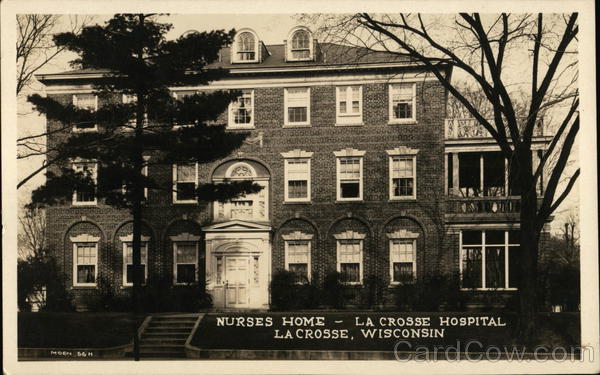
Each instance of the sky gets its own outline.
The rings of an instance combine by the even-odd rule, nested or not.
[[[162,22],[172,23],[173,28],[167,35],[167,39],[176,38],[187,31],[194,30],[201,31],[217,29],[250,28],[254,30],[265,44],[282,44],[290,29],[298,24],[297,18],[290,14],[204,14],[200,15],[180,14],[173,14],[159,17]],[[20,110],[29,114],[18,117],[19,125],[19,136],[35,134],[43,131],[45,124],[44,118],[37,115],[25,106],[21,105]],[[556,213],[557,217],[553,224],[553,230],[557,231],[566,216],[572,211],[576,211],[579,202],[578,183],[570,195]],[[53,73],[70,70],[69,61],[77,56],[71,53],[62,53],[54,61],[43,68],[39,73]],[[31,190],[43,183],[44,179],[41,174],[19,189],[19,205],[29,202]],[[33,158],[19,163],[18,168],[18,174],[19,180],[27,175],[42,162],[43,158]],[[517,63],[510,64],[511,76],[518,77],[528,73],[527,68],[528,64],[519,64],[517,59]],[[111,17],[111,15],[90,15],[92,23],[103,23]],[[31,93],[43,91],[43,85],[33,85]],[[458,71],[452,76],[455,82],[464,78]],[[64,28],[67,28],[69,19],[65,18]],[[527,51],[521,59],[528,59]]]

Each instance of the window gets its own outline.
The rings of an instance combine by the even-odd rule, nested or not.
[[[299,30],[294,32],[292,37],[291,54],[291,58],[294,60],[306,60],[311,58],[311,38],[309,32],[305,30]]]
[[[243,29],[238,32],[231,47],[231,61],[234,63],[250,63],[259,61],[259,41],[257,36],[251,29]]]
[[[506,183],[508,180],[508,175],[506,165],[506,160],[501,152],[463,152],[458,154],[458,166],[459,188],[461,195],[466,197],[491,196],[493,197],[504,196],[507,189]]]
[[[77,185],[74,191],[72,205],[97,205],[96,189],[94,186],[90,186],[86,184],[81,186]],[[73,167],[74,171],[81,173],[87,178],[91,178],[95,186],[97,181],[97,162],[74,162]]]
[[[245,90],[241,96],[237,98],[237,100],[230,105],[230,113],[228,126],[232,128],[246,128],[253,127],[254,119],[254,90]]]
[[[295,273],[297,278],[297,283],[307,283],[310,279],[310,240],[287,240],[285,243],[285,269]]]
[[[285,110],[285,125],[293,126],[296,125],[310,125],[310,88],[303,87],[305,88],[285,88],[284,92]]]
[[[336,102],[336,112],[337,114],[336,125],[353,125],[362,124],[362,86],[342,86],[336,88],[337,101]]]
[[[334,154],[337,158],[337,164],[336,168],[337,178],[337,201],[343,201],[362,200],[363,196],[363,184],[362,180],[363,168],[363,156],[366,152],[350,149],[334,152]]]
[[[127,286],[133,285],[133,247],[132,242],[123,242],[123,255],[124,259],[123,262],[124,266],[123,273],[124,277],[123,284]],[[147,279],[148,248],[148,244],[147,240],[141,242],[140,250],[141,256],[141,263],[143,278],[143,283],[145,283]]]
[[[517,285],[519,235],[519,231],[489,230],[480,231],[474,230],[463,230],[460,235],[461,249],[461,287],[465,289],[482,289],[486,290],[505,289],[516,289]]]
[[[284,186],[285,201],[294,202],[310,201],[311,197],[310,190],[310,158],[292,158],[285,160],[285,188]]]
[[[416,107],[416,85],[413,83],[404,83],[400,84],[393,84],[389,86],[390,114],[390,123],[407,122],[412,122],[416,121],[415,109]]]
[[[175,267],[174,271],[175,275],[175,284],[181,284],[194,283],[197,279],[196,267],[197,261],[197,241],[181,241],[179,242],[174,242],[174,253],[175,261],[174,263]]]
[[[97,254],[98,246],[97,242],[78,242],[74,244],[74,286],[95,286],[97,278]]]
[[[343,279],[346,283],[353,284],[360,284],[362,281],[362,239],[341,239],[337,241],[338,254],[337,261],[338,271],[343,275]]]
[[[197,199],[195,191],[196,190],[198,178],[197,173],[197,163],[189,163],[187,164],[177,164],[173,166],[173,178],[174,182],[173,203],[197,203]]]
[[[409,239],[391,239],[389,244],[390,248],[390,272],[392,285],[405,282],[412,282],[416,277],[416,271],[415,240]]]
[[[416,198],[416,156],[392,156],[390,159],[390,199]]]
[[[73,104],[75,107],[88,110],[94,112],[98,110],[98,99],[96,95],[92,93],[80,93],[78,94],[74,94],[72,98]],[[97,125],[92,121],[84,121],[74,125],[73,131],[83,132],[84,131],[97,131]]]

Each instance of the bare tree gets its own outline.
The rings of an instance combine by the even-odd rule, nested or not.
[[[505,158],[516,167],[516,175],[520,192],[521,258],[519,335],[522,340],[534,337],[536,318],[536,284],[540,235],[546,222],[569,194],[580,173],[579,168],[562,183],[579,128],[577,78],[577,14],[511,14],[485,15],[464,13],[453,16],[410,14],[361,14],[351,15],[324,15],[310,21],[321,26],[320,32],[331,40],[362,47],[372,51],[386,51],[425,66],[465,109],[468,114],[479,122],[497,143]],[[555,119],[554,134],[537,167],[533,162],[532,146],[536,124],[546,115]],[[479,90],[485,98],[485,103],[476,103],[443,67],[451,67],[455,75]],[[545,170],[549,170],[545,191],[538,196],[537,185]]]
[[[16,92],[18,100],[24,98],[31,89],[31,85],[35,83],[34,75],[50,64],[64,51],[65,47],[55,45],[53,39],[54,34],[65,31],[77,33],[87,24],[91,22],[91,17],[68,16],[45,14],[19,14],[17,20],[16,63],[17,67],[16,84]],[[24,159],[47,156],[48,151],[45,140],[46,132],[21,134],[17,140],[18,152],[17,159]],[[50,163],[46,162],[36,168],[18,184],[18,188],[45,169]],[[19,110],[20,118],[33,112]],[[19,108],[28,104],[22,99]]]
[[[30,257],[34,257],[42,260],[47,254],[46,229],[46,222],[45,211],[40,208],[25,208],[19,217],[18,250],[18,255],[20,259],[26,259]]]

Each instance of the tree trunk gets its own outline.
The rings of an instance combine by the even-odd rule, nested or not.
[[[518,324],[518,338],[520,343],[529,344],[535,341],[537,317],[537,273],[539,234],[536,218],[537,214],[537,194],[532,173],[532,157],[531,152],[528,148],[523,150],[516,150],[519,183],[521,194],[520,219],[520,270],[518,279],[519,297],[520,306]]]

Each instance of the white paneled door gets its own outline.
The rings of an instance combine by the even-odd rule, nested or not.
[[[228,256],[225,258],[226,262],[226,298],[228,308],[229,307],[243,307],[248,305],[249,301],[249,295],[248,291],[249,283],[249,265],[250,257],[232,257]]]

